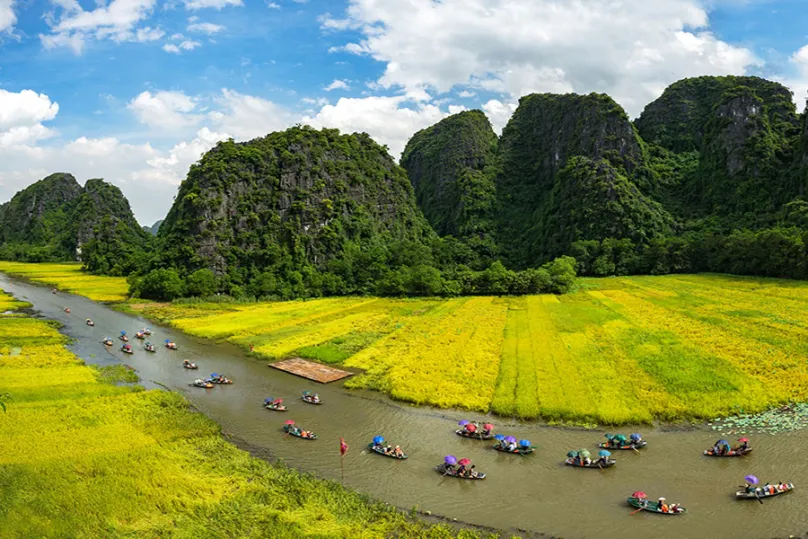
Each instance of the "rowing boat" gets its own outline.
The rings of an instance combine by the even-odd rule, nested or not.
[[[385,452],[383,446],[377,446],[372,443],[368,443],[368,449],[371,451],[384,456],[395,459],[403,460],[408,458],[406,454],[404,454],[401,456],[396,456],[392,451],[388,452]]]
[[[785,484],[785,489],[781,490],[775,485],[773,485],[775,491],[771,492],[766,486],[762,487],[758,487],[755,492],[748,492],[744,490],[736,491],[736,499],[759,499],[777,496],[791,491],[795,488],[792,483]]]
[[[676,515],[681,515],[687,512],[685,508],[681,507],[678,507],[676,512],[663,511],[658,507],[656,503],[650,503],[646,500],[637,498],[629,497],[627,500],[628,504],[638,509],[649,512],[658,514],[675,516]]]
[[[647,445],[647,441],[643,440],[639,442],[634,442],[619,446],[612,446],[607,443],[609,442],[602,442],[598,444],[599,448],[611,450],[629,450],[645,448]]]
[[[448,476],[455,477],[460,479],[473,480],[481,480],[485,479],[486,475],[485,473],[478,473],[474,476],[458,475],[458,471],[454,469],[447,469],[446,464],[442,464],[435,467],[435,470],[443,475]]]
[[[748,448],[745,450],[730,450],[725,454],[715,453],[713,449],[705,450],[704,453],[705,456],[716,457],[738,457],[743,456],[751,452],[753,448]]]
[[[473,439],[482,440],[490,440],[495,436],[491,433],[487,434],[477,433],[479,432],[470,433],[463,429],[456,430],[456,434],[462,437]]]
[[[565,465],[569,466],[581,468],[592,468],[599,469],[606,468],[616,465],[616,459],[607,459],[606,463],[602,463],[596,460],[587,465],[588,464],[576,464],[573,458],[569,458],[565,460]]]
[[[525,455],[533,453],[536,449],[532,446],[527,448],[519,447],[514,450],[510,450],[503,448],[500,444],[496,444],[492,446],[495,450],[511,454]]]
[[[292,430],[289,425],[284,425],[284,431],[291,435],[302,439],[311,440],[317,440],[317,435],[313,433],[310,433],[310,436],[303,436],[300,434],[301,430]]]

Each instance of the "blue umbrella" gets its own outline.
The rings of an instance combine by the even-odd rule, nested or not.
[[[213,378],[219,377],[219,374],[214,372],[215,373],[211,373],[210,377]]]
[[[124,331],[119,332],[122,334],[120,335],[124,335],[127,333]]]
[[[730,443],[726,440],[720,440],[717,442],[717,446],[718,445],[730,446]]]
[[[168,343],[170,342],[170,339],[164,339],[166,340],[163,342]]]
[[[639,441],[641,439],[641,435],[637,433],[634,433],[630,435],[631,440],[635,441]]]
[[[505,435],[501,434],[496,434],[494,437],[496,440],[501,441],[505,439]]]
[[[271,403],[274,399],[275,398],[270,397],[268,398],[266,398],[264,402],[267,404]]]
[[[523,440],[525,439],[519,441],[519,443],[520,447],[524,448],[528,448],[531,446],[531,442],[528,440]]]
[[[305,390],[307,391],[303,391],[303,395],[310,395],[311,393],[311,391]]]
[[[380,444],[384,442],[384,438],[381,436],[375,436],[373,439],[373,443],[376,444]]]
[[[449,465],[453,465],[457,463],[457,460],[455,456],[451,455],[447,455],[444,459],[444,462]]]
[[[458,424],[460,426],[464,426],[470,423],[469,422],[469,421],[464,419],[464,420],[459,421]]]
[[[599,451],[599,456],[604,457],[608,457],[612,454],[608,451],[606,450],[603,450]]]

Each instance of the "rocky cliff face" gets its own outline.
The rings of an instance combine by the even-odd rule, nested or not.
[[[499,144],[500,164],[496,179],[498,204],[499,236],[507,258],[515,267],[531,267],[545,260],[550,251],[540,238],[548,238],[552,232],[545,229],[551,221],[549,213],[553,211],[554,203],[551,199],[560,172],[574,156],[584,156],[595,162],[604,160],[618,173],[630,182],[635,182],[644,174],[645,162],[641,142],[623,109],[607,96],[601,94],[577,95],[535,94],[521,98],[519,106],[504,130]]]
[[[498,139],[483,111],[473,110],[450,116],[433,126],[418,132],[410,139],[402,155],[401,163],[414,187],[417,203],[428,221],[440,236],[450,235],[465,241],[482,257],[488,259],[496,254],[495,229],[494,221],[495,193],[494,176],[496,172],[495,154]]]
[[[160,230],[161,256],[167,261],[189,270],[209,268],[219,275],[227,275],[244,282],[248,274],[281,264],[320,267],[339,256],[349,243],[368,245],[388,239],[417,239],[432,233],[415,204],[413,191],[404,171],[396,165],[386,151],[365,134],[342,135],[336,130],[316,130],[306,126],[293,128],[245,143],[223,142],[210,151],[192,168]]]

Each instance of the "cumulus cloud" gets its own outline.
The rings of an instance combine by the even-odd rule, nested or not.
[[[350,90],[350,85],[345,81],[336,79],[331,83],[323,89],[326,91],[339,90]]]
[[[189,10],[195,10],[209,8],[220,10],[228,6],[239,6],[243,5],[242,0],[184,0],[185,7]]]
[[[176,54],[181,54],[182,51],[189,51],[202,45],[201,43],[196,41],[190,40],[184,40],[178,46],[172,43],[166,44],[161,48],[166,52]]]
[[[200,122],[201,116],[193,113],[197,106],[196,100],[182,92],[170,91],[159,91],[153,94],[148,91],[144,91],[129,102],[127,108],[133,112],[140,122],[157,129],[177,129],[192,126]]]
[[[219,109],[208,113],[209,120],[217,129],[232,134],[237,140],[247,140],[265,135],[271,132],[283,129],[295,123],[299,119],[296,115],[282,106],[262,98],[243,94],[224,88],[219,96],[214,100]]]
[[[401,2],[397,0],[350,0],[345,18],[323,20],[323,26],[330,29],[358,28],[364,39],[345,44],[332,50],[369,56],[385,64],[385,71],[378,81],[382,88],[403,88],[424,87],[443,93],[457,86],[501,93],[513,100],[529,92],[607,91],[634,116],[667,85],[680,78],[708,74],[739,74],[759,62],[750,50],[724,43],[709,31],[707,11],[699,0],[627,0],[619,2],[592,0],[561,2],[554,0],[457,0]]]
[[[3,32],[12,30],[17,19],[13,8],[14,0],[0,0],[0,32]]]
[[[210,35],[223,31],[226,27],[212,23],[204,22],[202,23],[196,23],[190,24],[187,28],[188,32],[193,32],[204,33]]]
[[[51,100],[47,95],[37,93],[31,90],[25,90],[15,93],[0,88],[0,131],[10,128],[24,126],[31,126],[55,118],[59,110],[59,105]]]

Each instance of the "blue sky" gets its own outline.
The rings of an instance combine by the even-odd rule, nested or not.
[[[530,92],[607,92],[634,117],[670,83],[683,77],[710,74],[756,74],[778,80],[795,90],[801,102],[808,83],[808,14],[804,0],[583,0],[309,0],[152,0],[42,1],[0,0],[0,201],[8,200],[17,190],[52,172],[72,172],[80,182],[100,176],[122,187],[139,219],[147,224],[164,216],[189,165],[220,139],[246,140],[299,122],[369,133],[397,158],[410,134],[464,108],[482,108],[498,130],[506,123],[520,96]]]

